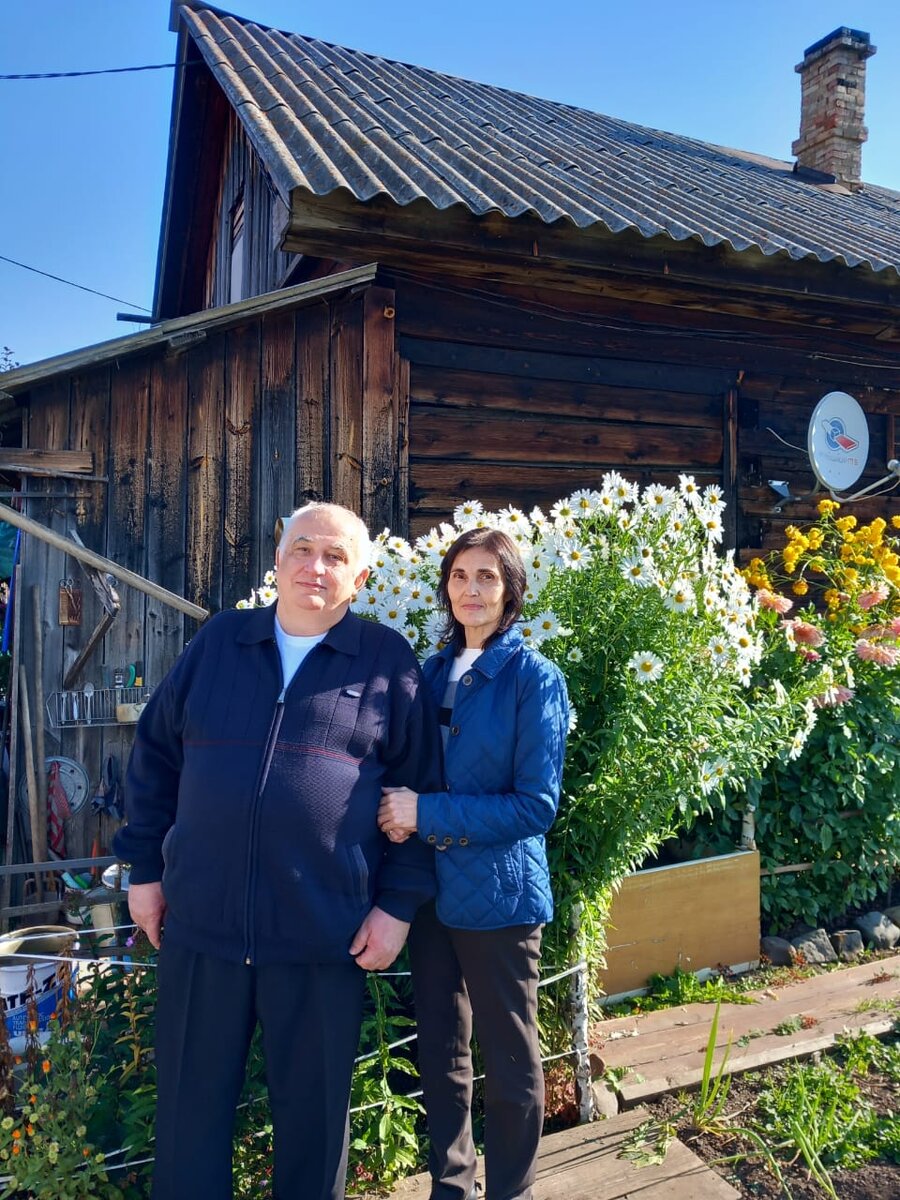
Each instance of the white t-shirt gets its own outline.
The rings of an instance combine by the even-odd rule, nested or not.
[[[323,640],[327,631],[312,636],[292,635],[285,633],[276,615],[275,624],[275,635],[282,663],[283,673],[283,683],[285,688],[289,685],[297,670],[313,647]]]
[[[481,648],[465,648],[454,658],[448,678],[448,682],[453,682],[461,678],[483,652]]]

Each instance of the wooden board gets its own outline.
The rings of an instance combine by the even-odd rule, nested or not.
[[[669,974],[678,966],[687,971],[753,962],[759,959],[760,923],[759,856],[755,850],[637,872],[625,878],[611,905],[606,966],[600,975],[600,985],[609,996],[645,987],[651,973]]]
[[[730,1041],[726,1071],[733,1074],[828,1049],[843,1032],[858,1031],[880,1034],[892,1029],[900,1003],[900,954],[889,958],[837,970],[768,990],[751,993],[752,1004],[723,1004],[720,1013],[718,1048],[713,1068],[717,1071]],[[591,1046],[606,1068],[628,1068],[618,1090],[623,1104],[632,1105],[660,1094],[699,1084],[714,1008],[709,1004],[692,1004],[598,1022],[591,1029]]]
[[[537,1177],[534,1187],[534,1200],[728,1200],[740,1194],[707,1166],[680,1141],[672,1142],[663,1164],[640,1167],[618,1156],[631,1133],[649,1114],[638,1108],[609,1119],[547,1135],[541,1141]],[[393,1200],[428,1200],[431,1189],[430,1176],[423,1174],[402,1181],[391,1195]],[[478,1178],[483,1182],[483,1161],[479,1159]]]

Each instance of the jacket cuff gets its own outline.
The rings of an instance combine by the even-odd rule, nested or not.
[[[375,896],[372,904],[396,919],[410,924],[419,908],[429,900],[434,898],[434,892],[430,895],[394,889],[388,889]]]

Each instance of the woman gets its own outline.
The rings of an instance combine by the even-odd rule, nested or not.
[[[422,668],[439,706],[445,749],[445,791],[418,795],[407,788],[384,789],[378,825],[394,840],[416,834],[436,849],[437,901],[418,912],[409,939],[417,1016],[419,1061],[430,1133],[431,1200],[467,1200],[475,1195],[476,1156],[471,1123],[473,1017],[485,1066],[485,1157],[488,1200],[530,1200],[543,1118],[543,1082],[536,1019],[541,927],[553,914],[544,836],[554,819],[559,798],[568,716],[566,688],[558,668],[525,644],[516,623],[521,614],[526,578],[520,552],[507,534],[478,528],[461,534],[443,559],[438,596],[448,616],[444,648]]]

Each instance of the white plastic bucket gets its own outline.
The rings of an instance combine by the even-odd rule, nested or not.
[[[52,1014],[57,1011],[63,993],[58,971],[59,963],[39,958],[41,954],[62,955],[73,946],[74,938],[73,930],[64,926],[42,926],[21,929],[0,937],[0,998],[10,1039],[25,1038],[29,989],[29,970],[33,967],[33,984],[37,1006],[38,1033],[46,1031]]]

